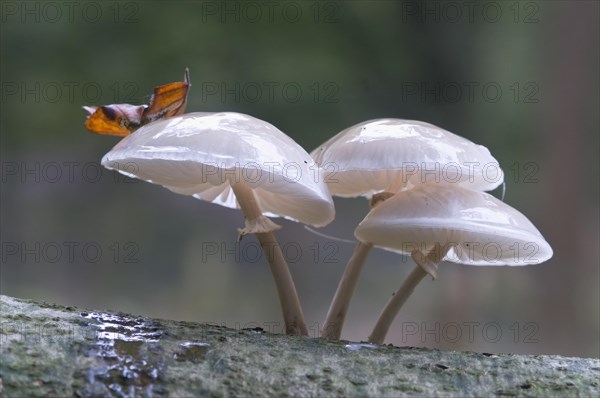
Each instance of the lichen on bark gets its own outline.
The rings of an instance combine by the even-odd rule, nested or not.
[[[600,360],[594,359],[443,351],[417,348],[385,346],[270,334],[259,329],[237,330],[206,324],[145,318],[121,313],[87,310],[0,296],[0,396],[12,397],[31,396],[141,396],[166,397],[211,396],[450,396],[599,396]]]

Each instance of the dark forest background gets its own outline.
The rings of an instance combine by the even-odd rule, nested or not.
[[[94,308],[108,308],[158,317],[221,323],[231,327],[261,326],[266,329],[281,319],[271,275],[264,261],[256,258],[256,241],[251,237],[235,247],[237,228],[243,224],[242,213],[172,193],[161,187],[141,182],[131,183],[99,166],[99,160],[119,139],[87,133],[81,106],[120,102],[143,103],[156,85],[180,80],[185,66],[191,69],[192,85],[187,111],[240,111],[271,122],[309,151],[345,127],[372,118],[391,117],[426,120],[488,147],[506,172],[506,202],[528,216],[554,248],[554,257],[545,264],[526,267],[472,267],[447,263],[440,267],[439,279],[421,284],[397,320],[387,340],[395,344],[493,352],[540,353],[599,357],[599,182],[599,3],[594,1],[443,2],[377,1],[267,1],[30,2],[2,1],[0,65],[2,91],[0,121],[2,165],[0,286],[2,294]],[[289,247],[290,265],[309,324],[321,323],[353,245],[316,236],[295,222],[281,221],[280,242]],[[377,249],[370,257],[352,304],[343,338],[364,340],[384,303],[412,268],[412,261]],[[368,209],[365,199],[336,199],[337,219],[322,232],[348,239]],[[223,255],[208,255],[207,245],[218,245]]]

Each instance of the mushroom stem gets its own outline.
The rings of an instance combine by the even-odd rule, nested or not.
[[[302,335],[307,336],[308,332],[295,286],[286,261],[283,255],[280,247],[275,237],[272,232],[255,233],[259,242],[268,261],[277,289],[284,319],[286,334]],[[242,182],[235,182],[231,181],[231,187],[241,208],[246,220],[251,221],[256,220],[263,216],[259,208],[253,191]]]
[[[329,339],[339,340],[347,311],[350,303],[351,297],[356,286],[367,256],[373,246],[371,243],[364,243],[359,241],[356,245],[353,254],[348,263],[345,269],[332,302],[328,311],[321,337]]]
[[[339,340],[352,295],[355,289],[368,255],[373,246],[373,243],[366,243],[358,241],[356,245],[352,256],[347,264],[328,311],[321,337],[334,340]],[[371,209],[394,195],[390,192],[384,191],[372,196],[369,203]]]
[[[419,251],[415,251],[411,254],[417,265],[409,275],[401,286],[392,296],[384,308],[373,329],[368,339],[369,343],[382,344],[386,336],[393,321],[403,305],[423,278],[429,274],[435,280],[437,265],[444,258],[450,246],[442,247],[437,243],[432,250],[426,256]]]

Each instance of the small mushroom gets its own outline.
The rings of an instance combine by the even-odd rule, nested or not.
[[[289,137],[269,123],[244,114],[224,112],[220,113],[192,113],[154,122],[144,126],[118,143],[101,161],[104,166],[126,175],[164,186],[174,192],[187,195],[232,208],[241,208],[246,220],[244,228],[239,229],[240,237],[253,232],[259,241],[268,260],[277,286],[287,333],[307,335],[307,329],[292,278],[280,248],[272,232],[280,227],[264,215],[279,216],[315,226],[324,226],[333,220],[335,213],[333,202],[325,184],[315,177],[313,173],[318,169],[308,153]]]
[[[402,191],[424,183],[434,183],[464,186],[479,190],[493,190],[503,182],[504,176],[497,160],[492,156],[487,148],[429,123],[418,121],[387,118],[366,121],[347,128],[313,151],[311,155],[323,170],[325,180],[332,195],[346,197],[364,196],[370,199],[371,207]],[[325,320],[322,338],[339,339],[351,298],[372,244],[358,242],[343,274]]]
[[[501,201],[486,193],[462,188],[435,184],[427,184],[399,193],[373,209],[355,230],[355,235],[361,242],[368,242],[384,249],[411,255],[417,265],[400,288],[389,300],[379,318],[368,340],[379,345],[383,342],[393,320],[418,283],[428,274],[436,278],[437,265],[443,260],[470,265],[526,265],[544,262],[552,257],[553,251],[541,234],[523,214]]]

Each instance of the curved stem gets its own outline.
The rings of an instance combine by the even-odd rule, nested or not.
[[[277,289],[285,325],[286,334],[308,335],[308,330],[305,322],[300,303],[294,283],[285,259],[278,243],[272,232],[264,232],[255,234],[259,242],[268,261]],[[255,220],[262,216],[252,189],[246,186],[242,183],[235,183],[232,181],[231,186],[234,193],[243,213],[247,220]]]
[[[394,293],[384,308],[373,330],[368,338],[369,343],[382,344],[393,321],[401,308],[405,302],[412,293],[414,289],[427,274],[418,264],[409,275],[402,285],[399,290]]]
[[[356,245],[354,252],[345,269],[331,304],[324,324],[324,328],[321,337],[338,340],[340,337],[342,328],[352,295],[356,286],[367,256],[373,246],[371,243],[364,243],[359,241]]]
[[[429,274],[435,279],[437,265],[445,256],[450,246],[443,247],[437,243],[432,250],[425,256],[419,251],[415,251],[411,254],[417,265],[409,275],[402,285],[392,296],[384,308],[373,329],[368,339],[369,343],[382,344],[386,336],[393,321],[403,305],[414,290],[424,277]]]
[[[322,332],[321,337],[335,340],[339,340],[352,295],[355,289],[368,255],[373,246],[373,243],[366,243],[358,241],[356,245],[352,256],[348,262],[329,308]],[[369,202],[369,206],[371,209],[394,195],[393,193],[384,191],[372,196]]]

